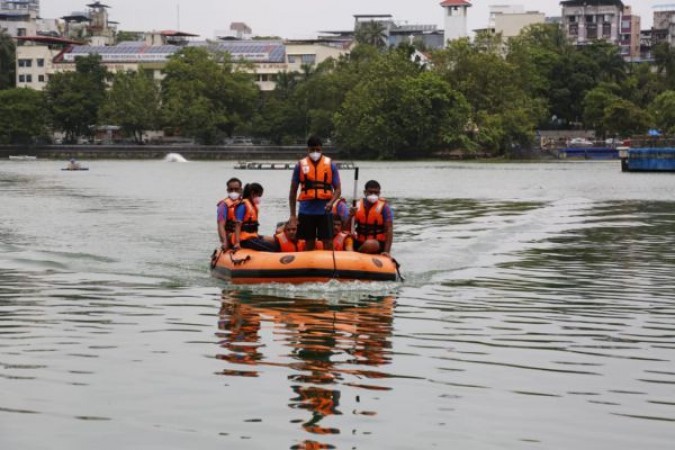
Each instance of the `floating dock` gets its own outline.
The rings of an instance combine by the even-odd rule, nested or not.
[[[298,162],[268,162],[246,161],[240,161],[235,165],[235,169],[246,170],[292,170]],[[356,167],[353,162],[335,162],[337,168],[341,170],[354,170]]]

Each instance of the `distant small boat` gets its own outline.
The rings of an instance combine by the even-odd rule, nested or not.
[[[178,153],[170,153],[165,156],[164,161],[169,162],[179,162],[181,163],[188,162],[188,160]]]
[[[19,161],[32,161],[37,160],[37,156],[23,155],[10,155],[8,160]]]
[[[87,167],[67,167],[60,170],[65,171],[87,171],[90,169]]]

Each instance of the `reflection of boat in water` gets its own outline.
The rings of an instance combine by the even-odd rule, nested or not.
[[[323,282],[335,279],[341,281],[395,281],[399,279],[396,260],[385,256],[342,251],[336,252],[322,250],[303,252],[275,253],[261,252],[245,249],[234,252],[217,249],[212,256],[211,269],[212,276],[237,284],[245,284],[279,282],[288,283]]]
[[[75,167],[67,167],[60,169],[63,171],[87,171],[90,169],[87,167],[82,167],[79,166]]]
[[[9,160],[16,161],[32,161],[37,160],[37,156],[23,155],[9,155]]]
[[[379,368],[390,364],[393,356],[392,347],[393,315],[395,304],[395,297],[369,297],[353,302],[335,304],[322,299],[282,298],[239,292],[224,291],[218,321],[220,353],[215,357],[226,365],[219,375],[234,377],[259,378],[268,390],[286,386],[290,391],[290,401],[285,402],[292,411],[305,411],[309,416],[296,421],[308,435],[308,439],[291,448],[331,448],[327,442],[317,442],[313,439],[328,440],[330,435],[337,435],[343,432],[339,418],[345,399],[391,390],[387,380],[393,376]],[[364,402],[352,414],[375,416],[379,413],[372,409],[373,403]],[[275,383],[273,375],[281,375]]]

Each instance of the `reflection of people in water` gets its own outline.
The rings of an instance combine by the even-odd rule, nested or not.
[[[249,366],[244,370],[224,370],[222,374],[240,376],[258,376],[251,366],[284,365],[283,359],[291,359],[286,365],[294,371],[288,378],[295,396],[290,399],[290,408],[311,411],[312,417],[302,424],[304,430],[315,435],[340,433],[339,428],[323,426],[321,422],[325,417],[342,414],[339,409],[341,392],[336,385],[343,384],[358,388],[385,390],[389,388],[373,384],[363,384],[360,379],[381,379],[389,375],[374,369],[390,362],[393,313],[395,302],[393,297],[370,299],[366,303],[343,305],[332,305],[323,300],[297,299],[281,299],[270,297],[256,296],[255,300],[243,298],[241,294],[224,292],[220,312],[219,329],[223,331],[220,346],[230,352],[217,357],[232,364]],[[261,354],[264,345],[260,341],[260,331],[268,321],[273,328],[276,343],[281,339],[290,350],[287,355],[281,355],[282,360],[270,360],[273,356]],[[302,448],[325,448],[322,444],[308,440]]]

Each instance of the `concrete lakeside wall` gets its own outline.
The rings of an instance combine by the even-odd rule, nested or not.
[[[306,155],[306,146],[219,146],[179,145],[164,146],[140,145],[44,145],[42,146],[0,146],[0,158],[6,159],[11,155],[25,155],[36,156],[40,159],[67,159],[74,158],[80,160],[105,159],[163,159],[168,153],[178,153],[189,160],[291,160],[297,160]],[[323,149],[327,155],[336,158],[342,156],[332,147],[328,146]]]

